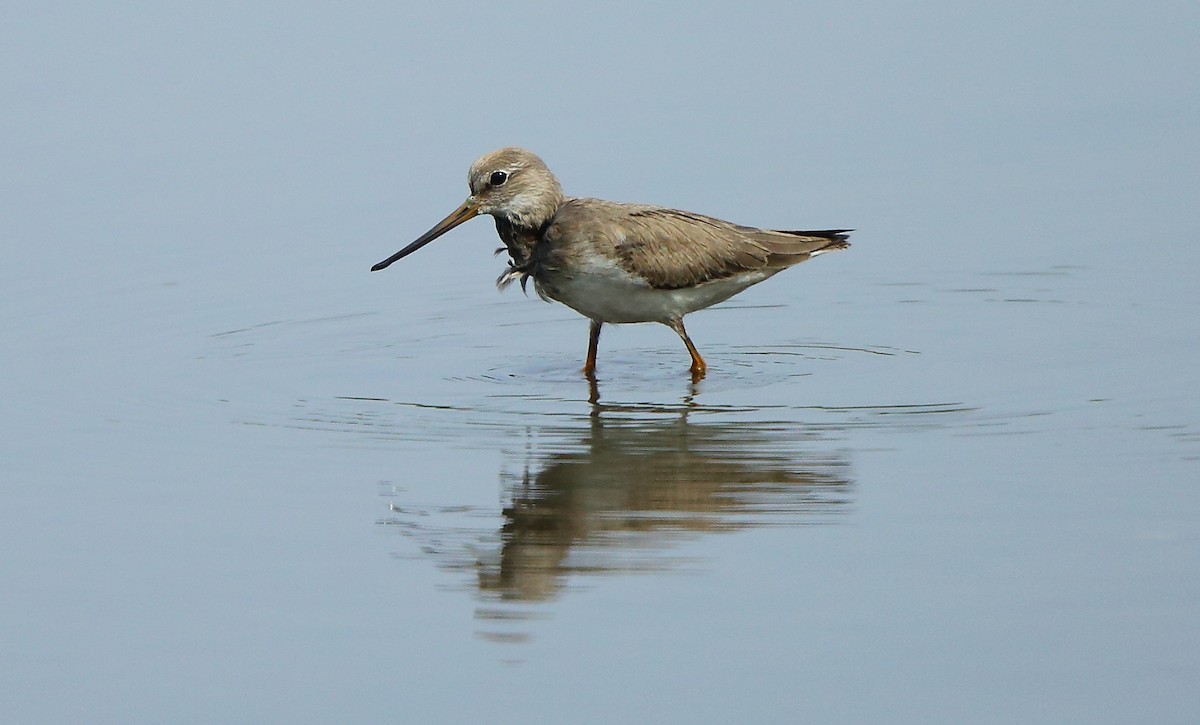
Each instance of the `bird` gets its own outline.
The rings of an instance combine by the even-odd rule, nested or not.
[[[600,333],[603,324],[655,322],[668,326],[680,336],[692,360],[689,369],[694,382],[706,376],[707,365],[685,330],[683,319],[686,314],[715,305],[787,268],[824,253],[848,248],[849,229],[810,231],[779,231],[740,225],[705,215],[664,207],[565,196],[557,178],[537,155],[520,147],[504,147],[484,155],[473,163],[468,171],[469,197],[455,210],[407,246],[370,268],[376,272],[415,252],[457,226],[479,215],[491,215],[504,246],[495,253],[509,252],[508,266],[496,281],[501,290],[516,280],[524,290],[531,279],[540,298],[562,303],[590,320],[589,344],[583,372],[591,378],[595,374]]]

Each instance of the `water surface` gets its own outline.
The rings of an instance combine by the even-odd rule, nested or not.
[[[608,11],[553,19],[517,6],[464,13],[302,9],[77,13],[8,10],[3,128],[5,265],[0,265],[2,566],[0,700],[10,722],[412,721],[417,722],[1192,722],[1200,673],[1200,406],[1196,146],[1195,11],[1162,8],[909,9],[856,5],[820,12],[780,6],[762,18],[638,8],[635,28]],[[493,229],[476,220],[382,274],[366,270],[461,202],[464,170],[477,153],[515,141],[542,152],[569,192],[668,204],[770,226],[856,226],[852,248],[794,268],[687,323],[711,373],[693,384],[679,339],[662,325],[606,327],[596,381],[580,375],[588,324],[567,309],[494,289]],[[477,79],[501,49],[548,94],[533,115],[514,112],[510,90]],[[841,53],[798,52],[824,37],[853,44]],[[537,32],[541,44],[500,43],[519,30]]]

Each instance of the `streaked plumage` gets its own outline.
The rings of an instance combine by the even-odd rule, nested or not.
[[[497,280],[501,288],[518,279],[523,287],[530,279],[541,297],[561,302],[592,320],[588,358],[584,370],[593,373],[601,323],[661,322],[678,332],[691,354],[693,377],[703,376],[706,366],[685,332],[682,320],[686,314],[716,304],[786,268],[825,252],[847,248],[847,230],[803,231],[775,231],[742,226],[708,216],[673,209],[584,198],[565,198],[557,180],[538,156],[521,148],[502,148],[475,161],[468,175],[471,196],[452,214],[401,251],[371,268],[379,271],[477,214],[491,214],[510,257],[509,268]]]

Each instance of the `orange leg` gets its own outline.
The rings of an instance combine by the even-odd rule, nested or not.
[[[594,374],[596,366],[596,359],[601,328],[603,323],[597,320],[591,320],[588,352],[583,371],[586,375],[590,376]]]
[[[707,367],[705,362],[692,342],[687,334],[683,324],[682,319],[667,323],[681,338],[686,346],[692,359],[690,371],[694,380],[698,380],[704,377],[706,372]]]

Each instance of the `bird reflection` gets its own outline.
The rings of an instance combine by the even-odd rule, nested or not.
[[[845,462],[836,457],[800,456],[803,432],[745,423],[726,425],[688,423],[685,414],[668,423],[626,420],[611,422],[595,415],[576,445],[549,453],[520,475],[502,474],[509,501],[502,511],[500,545],[493,556],[479,560],[479,590],[508,599],[535,601],[555,596],[572,574],[654,570],[680,563],[664,553],[675,543],[702,534],[769,524],[809,524],[827,521],[848,503],[850,483]]]
[[[840,453],[822,452],[817,434],[794,422],[691,422],[688,418],[717,411],[683,405],[665,418],[663,409],[595,405],[589,417],[525,429],[525,448],[511,454],[501,474],[503,500],[499,518],[472,511],[475,527],[450,523],[462,510],[417,511],[394,507],[400,514],[418,514],[396,524],[423,543],[423,550],[448,568],[472,572],[473,589],[480,601],[517,607],[548,601],[587,576],[673,570],[693,563],[678,552],[684,542],[705,535],[769,525],[800,526],[834,522],[851,501],[852,487],[848,463]],[[479,618],[509,621],[527,616],[494,606],[478,610]],[[511,640],[513,635],[480,633],[487,638]],[[480,518],[492,524],[480,529]]]

